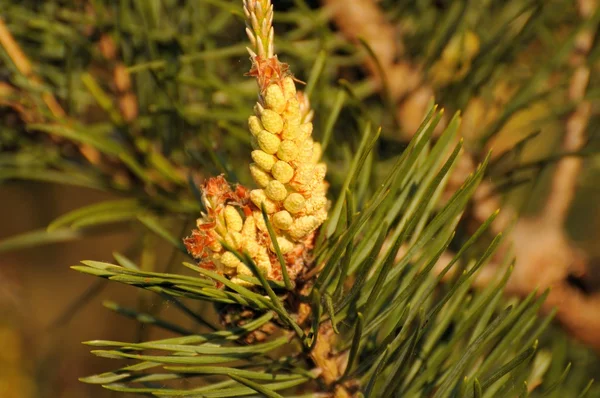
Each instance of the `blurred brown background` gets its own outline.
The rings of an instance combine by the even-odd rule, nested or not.
[[[97,339],[131,340],[136,330],[135,322],[126,319],[102,307],[101,302],[106,299],[115,300],[124,305],[134,304],[137,298],[135,290],[115,283],[103,284],[103,290],[74,313],[68,309],[93,285],[98,282],[95,278],[72,271],[69,267],[84,259],[110,261],[112,251],[123,251],[134,242],[132,234],[120,232],[97,236],[73,243],[61,243],[42,246],[35,249],[8,253],[0,256],[0,394],[1,398],[40,397],[110,397],[108,390],[78,382],[78,378],[109,369],[111,364],[90,354],[89,348],[81,344],[82,341]],[[0,239],[44,227],[56,217],[82,205],[96,202],[108,198],[90,190],[61,187],[50,184],[13,183],[0,186]],[[63,319],[61,324],[56,324],[66,313],[72,313],[72,318]]]

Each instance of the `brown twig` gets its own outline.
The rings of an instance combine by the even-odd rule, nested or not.
[[[514,246],[517,262],[513,273],[507,284],[507,292],[524,296],[535,290],[552,289],[544,305],[544,310],[557,309],[557,318],[574,337],[600,351],[600,293],[587,295],[567,281],[570,276],[580,277],[586,275],[588,259],[570,240],[564,230],[564,223],[569,209],[575,195],[577,180],[583,161],[580,157],[567,157],[558,162],[552,178],[551,190],[542,212],[536,217],[520,219],[511,234],[511,242]],[[577,39],[577,47],[571,61],[574,71],[570,81],[569,92],[569,100],[579,104],[566,120],[562,149],[566,152],[575,152],[581,150],[586,140],[586,132],[591,112],[591,103],[584,98],[590,75],[589,67],[585,63],[585,56],[591,49],[595,30],[588,30],[581,33]],[[593,12],[598,4],[583,0],[578,3],[581,16],[587,19]],[[488,269],[479,277],[478,284],[487,285],[493,277],[493,269]]]
[[[356,0],[352,1],[340,0],[323,0],[324,4],[329,10],[340,30],[347,38],[353,41],[363,40],[371,47],[386,76],[380,76],[379,69],[375,61],[369,58],[365,59],[365,65],[377,85],[381,88],[383,78],[388,85],[391,98],[397,102],[413,90],[418,87],[421,82],[421,71],[403,58],[404,50],[402,44],[398,39],[397,29],[389,23],[374,0]]]
[[[577,178],[581,169],[583,160],[577,157],[563,158],[557,165],[552,182],[552,188],[542,216],[545,221],[545,228],[555,229],[564,239],[563,266],[568,273],[580,276],[586,273],[588,259],[573,246],[565,235],[563,225],[576,191]],[[567,282],[563,276],[554,286],[545,304],[547,308],[556,307],[558,318],[571,334],[600,352],[600,293],[587,295]],[[577,38],[577,46],[571,62],[575,69],[570,81],[569,98],[580,103],[566,121],[566,132],[562,145],[564,151],[578,151],[585,145],[587,129],[591,112],[591,102],[583,99],[589,82],[590,68],[585,62],[585,57],[591,49],[597,30],[596,27],[583,31]],[[579,0],[577,3],[580,15],[584,18],[589,18],[599,6],[596,0]]]
[[[421,65],[405,56],[399,30],[388,21],[375,0],[354,0],[350,2],[345,0],[323,0],[324,5],[328,8],[335,22],[341,31],[349,40],[356,41],[361,39],[369,45],[377,57],[377,62],[370,58],[365,58],[365,66],[375,84],[382,92],[384,87],[388,89],[386,95],[396,108],[395,118],[400,126],[402,135],[406,138],[418,129],[425,115],[430,102],[434,96],[434,92],[431,82],[424,81],[423,70]],[[438,125],[436,132],[441,131],[447,122],[445,116]]]
[[[566,125],[566,131],[562,147],[565,152],[575,152],[581,150],[585,144],[586,140],[585,134],[591,114],[591,101],[583,100],[590,77],[590,68],[583,63],[582,56],[576,56],[574,60],[577,64],[570,82],[569,93],[569,99],[574,102],[578,102],[576,109],[568,118]],[[576,157],[564,158],[558,163],[553,177],[551,190],[548,201],[544,210],[548,221],[561,226],[566,218],[568,209],[574,197],[576,182],[583,162],[581,158]],[[577,41],[578,45],[576,51],[580,54],[587,54],[591,48],[594,32],[586,31],[581,33]]]
[[[138,115],[138,105],[136,96],[132,89],[131,79],[126,67],[119,59],[117,45],[109,34],[105,33],[100,37],[99,44],[100,51],[104,57],[109,63],[113,77],[114,86],[118,99],[120,112],[125,122],[130,122],[136,119]]]
[[[19,71],[23,76],[27,78],[36,85],[41,85],[41,79],[34,74],[32,66],[28,59],[17,43],[5,24],[2,18],[0,18],[0,43]],[[45,92],[42,95],[42,99],[55,118],[61,119],[66,116],[65,112],[56,99],[51,93]]]
[[[40,86],[42,83],[42,79],[34,73],[34,69],[31,63],[14,38],[6,26],[2,18],[0,18],[0,44],[14,64],[18,71],[35,86]],[[24,121],[38,121],[46,119],[41,111],[33,104],[26,106],[21,103],[21,101],[10,100],[6,94],[12,95],[17,94],[16,90],[9,90],[10,86],[4,86],[4,93],[0,93],[0,103],[10,106],[18,112],[21,116],[25,116]],[[64,110],[52,93],[46,91],[41,94],[41,98],[52,115],[56,119],[61,123],[69,123],[67,116]],[[97,164],[100,160],[100,153],[90,145],[82,144],[79,147],[80,152],[93,164]]]

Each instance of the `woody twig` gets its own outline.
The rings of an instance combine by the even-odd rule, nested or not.
[[[0,44],[14,64],[21,75],[27,79],[33,86],[40,86],[42,83],[42,79],[34,73],[34,69],[31,63],[14,38],[1,17],[0,17]],[[22,101],[16,100],[21,94],[19,91],[4,83],[0,92],[0,103],[10,106],[14,109],[22,116],[24,121],[29,122],[34,120],[38,121],[46,119],[43,112],[33,104],[25,106]],[[64,110],[52,93],[45,91],[40,96],[54,119],[53,122],[69,124],[70,123]],[[92,164],[97,164],[100,160],[100,155],[98,151],[89,145],[81,144],[79,149],[83,156]],[[58,140],[57,136],[52,138]]]

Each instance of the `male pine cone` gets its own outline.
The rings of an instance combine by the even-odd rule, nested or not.
[[[321,146],[312,139],[312,114],[307,97],[296,90],[295,83],[286,64],[279,62],[273,51],[272,4],[267,0],[244,0],[244,9],[247,19],[247,33],[255,51],[249,49],[253,66],[248,75],[258,78],[259,100],[254,109],[256,114],[249,117],[248,122],[252,145],[250,171],[253,179],[259,187],[250,191],[238,185],[234,190],[222,177],[211,178],[204,184],[203,199],[207,211],[197,222],[197,228],[185,242],[190,253],[200,261],[200,265],[228,276],[236,283],[249,285],[241,276],[251,276],[252,272],[234,253],[226,249],[221,243],[236,251],[247,253],[269,279],[282,280],[282,271],[261,210],[264,206],[291,279],[305,271],[307,252],[312,248],[315,230],[327,219],[328,202],[325,195],[328,186],[325,181],[326,165],[320,162]]]
[[[327,216],[327,200],[325,196],[327,186],[325,182],[326,165],[320,162],[321,146],[311,138],[313,128],[309,114],[302,114],[299,98],[305,99],[297,94],[292,77],[286,76],[279,82],[273,82],[266,88],[265,93],[255,108],[257,114],[250,117],[248,122],[254,149],[250,169],[253,179],[261,188],[250,191],[250,198],[256,206],[264,205],[274,227],[278,229],[283,242],[282,253],[291,250],[294,242],[301,242],[312,232],[323,223]]]

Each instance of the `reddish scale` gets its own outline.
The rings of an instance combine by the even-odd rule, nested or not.
[[[205,193],[206,191],[207,196],[213,196],[218,198],[222,195],[227,193],[230,189],[229,185],[226,181],[223,176],[220,176],[208,179],[204,185]]]
[[[203,224],[198,227],[199,229],[208,231],[213,229],[216,225],[217,224],[213,221],[211,221]]]
[[[237,205],[243,210],[245,215],[248,216],[246,212],[246,208],[252,204],[249,198],[249,190],[241,185],[237,184],[235,190],[234,194],[233,202]]]
[[[245,75],[249,76],[256,77],[259,85],[261,94],[265,92],[268,86],[273,83],[277,83],[283,88],[282,83],[284,78],[290,74],[288,64],[279,62],[276,56],[268,58],[264,58],[260,56],[256,56],[255,58],[251,58],[252,62],[251,70]]]
[[[262,231],[258,230],[257,239],[257,243],[262,246],[267,247],[270,245],[271,241],[271,239],[267,232]]]
[[[195,258],[201,259],[207,256],[207,254],[205,250],[207,246],[206,243],[206,235],[200,235],[197,230],[192,231],[192,236],[184,239],[184,243],[187,249],[192,255]]]
[[[235,193],[239,199],[241,202],[241,200],[245,200],[248,198],[249,194],[249,190],[241,185],[238,184],[236,187]]]
[[[303,251],[312,251],[313,247],[314,249],[314,244],[316,232],[314,230],[312,233],[307,236],[303,243],[304,248]]]
[[[284,256],[286,262],[289,266],[293,266],[295,262],[296,262],[303,258],[304,255],[309,252],[313,249],[314,245],[315,232],[311,232],[302,243],[296,244],[293,250]]]
[[[302,194],[305,198],[309,198],[311,196],[309,191],[306,190],[301,188],[302,185],[297,181],[295,179],[295,174],[291,181],[288,184],[298,193]]]
[[[217,177],[211,178],[204,184],[204,191],[206,195],[216,203],[225,205],[227,201],[232,201],[242,205],[247,201],[248,194],[248,190],[244,187],[240,185],[236,185],[235,191],[232,190],[230,185],[222,175]]]
[[[276,266],[272,268],[271,274],[269,275],[270,279],[277,280],[275,281],[279,281],[283,280],[281,268],[279,264],[277,263],[273,263],[277,265]]]
[[[239,184],[232,190],[231,186],[222,175],[207,180],[203,185],[203,190],[206,196],[215,207],[208,209],[207,220],[194,229],[191,236],[184,239],[184,243],[190,254],[201,263],[198,265],[206,269],[214,270],[218,269],[212,261],[207,261],[211,253],[210,247],[214,244],[219,241],[219,236],[215,233],[216,222],[214,218],[223,213],[225,206],[229,203],[237,205],[241,207],[246,217],[252,216],[252,212],[256,209],[249,199],[249,190]]]
[[[216,238],[210,233],[213,231],[208,231],[208,233],[204,233],[198,230],[192,230],[192,236],[184,239],[184,243],[189,251],[194,257],[199,259],[203,259],[208,256],[209,252],[208,251],[210,246],[216,242]]]
[[[270,263],[271,261],[272,267],[270,274],[269,273],[269,278],[274,280],[279,281],[283,280],[281,266],[278,259],[276,254],[270,251],[268,252]],[[286,264],[287,266],[287,262],[286,260]]]
[[[242,207],[245,217],[249,217],[252,216],[255,206],[251,203],[247,205],[246,205],[243,207]]]

